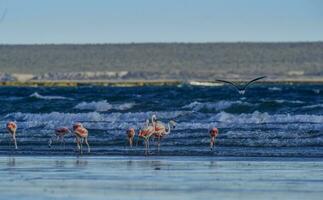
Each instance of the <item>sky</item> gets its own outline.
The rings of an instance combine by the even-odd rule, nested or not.
[[[276,42],[301,41],[323,41],[323,1],[319,0],[0,0],[0,44],[28,44],[59,43],[129,43],[166,42]],[[1,21],[3,13],[6,14]]]

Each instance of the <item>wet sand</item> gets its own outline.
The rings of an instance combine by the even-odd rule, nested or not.
[[[29,156],[13,157],[1,156],[0,161],[0,199],[112,199],[245,199],[321,199],[323,195],[323,159],[253,158],[197,157],[80,157],[33,157]]]

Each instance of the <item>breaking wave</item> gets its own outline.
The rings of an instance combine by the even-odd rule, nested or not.
[[[83,102],[80,103],[75,106],[74,108],[80,110],[90,110],[100,112],[105,112],[111,110],[118,110],[122,111],[131,109],[134,105],[135,107],[135,103],[131,103],[115,104],[111,104],[106,101],[107,100],[103,100],[101,101]]]
[[[304,106],[301,108],[308,109],[321,108],[323,108],[323,104],[316,104],[314,105]]]
[[[125,142],[125,131],[130,127],[135,128],[136,132],[143,127],[146,119],[150,118],[152,114],[156,114],[162,122],[166,122],[172,119],[176,119],[177,123],[176,128],[171,130],[171,133],[164,138],[162,142],[163,153],[170,155],[183,155],[185,151],[189,155],[203,155],[208,152],[208,148],[209,139],[208,130],[212,127],[218,127],[220,131],[217,141],[217,148],[221,150],[217,153],[225,155],[248,156],[318,156],[322,155],[321,151],[302,151],[304,147],[319,148],[323,147],[323,134],[321,131],[323,127],[323,115],[310,115],[302,114],[298,115],[284,114],[274,114],[262,113],[257,111],[249,114],[231,114],[223,111],[216,114],[201,114],[202,116],[196,116],[196,113],[187,111],[164,111],[162,112],[132,112],[124,113],[120,112],[106,113],[93,112],[85,113],[63,113],[55,112],[38,114],[34,113],[12,113],[5,116],[5,119],[13,119],[17,121],[18,125],[18,136],[21,143],[32,142],[40,146],[46,147],[46,142],[54,129],[60,126],[64,126],[71,127],[74,122],[82,122],[87,129],[88,127],[90,133],[89,140],[94,154],[98,154],[103,151],[112,151],[118,154],[127,153],[123,151]],[[71,148],[74,148],[73,137],[70,135],[69,143]],[[278,147],[298,148],[296,149],[288,149],[277,152]],[[5,128],[5,121],[0,121],[1,128]],[[265,147],[260,149],[249,149],[237,150],[240,148],[258,148]],[[141,155],[142,145],[138,147],[139,151],[137,155]]]
[[[203,114],[203,118],[198,117],[194,122],[186,121],[186,118],[194,119],[195,115],[194,113],[187,111],[170,111],[168,112],[139,112],[119,113],[121,112],[107,113],[92,112],[86,113],[62,113],[56,112],[39,114],[29,113],[12,113],[5,116],[5,118],[15,119],[16,121],[26,123],[24,128],[36,127],[42,125],[46,126],[49,125],[50,127],[55,126],[70,125],[75,122],[79,122],[92,123],[95,129],[95,123],[117,124],[116,125],[124,123],[139,124],[150,118],[152,114],[156,114],[159,119],[166,122],[173,119],[178,123],[178,129],[197,129],[205,127],[211,123],[220,123],[226,126],[240,127],[243,125],[250,126],[250,124],[272,124],[277,127],[280,124],[290,124],[295,123],[304,124],[319,124],[323,126],[323,115],[313,115],[301,114],[297,115],[285,114],[273,114],[263,113],[256,111],[249,114],[232,114],[222,111],[216,114]],[[184,116],[183,120],[180,119]]]
[[[282,88],[276,87],[269,87],[268,90],[273,91],[282,91]]]
[[[277,99],[273,100],[265,99],[261,99],[262,102],[274,102],[280,104],[288,103],[293,104],[301,104],[305,103],[304,101],[296,100],[289,100]]]
[[[36,92],[32,94],[28,97],[30,97],[39,99],[50,100],[74,100],[71,98],[69,98],[61,96],[48,96],[40,95],[40,94]]]
[[[189,104],[182,107],[184,109],[192,109],[193,111],[210,110],[219,111],[227,109],[234,105],[252,106],[253,105],[247,102],[237,101],[222,101],[224,100],[213,103],[214,102],[205,102],[203,103],[195,101]]]

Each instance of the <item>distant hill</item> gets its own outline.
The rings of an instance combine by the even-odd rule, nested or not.
[[[90,72],[97,72],[100,79],[188,79],[207,79],[211,80],[215,77],[227,77],[231,78],[248,77],[252,77],[256,75],[267,75],[275,77],[288,76],[323,76],[323,42],[303,42],[301,43],[183,43],[158,43],[136,44],[113,44],[61,45],[0,45],[0,72],[7,75],[12,73],[29,74],[35,75],[35,80],[46,79],[53,80],[82,78],[97,79],[96,75]]]

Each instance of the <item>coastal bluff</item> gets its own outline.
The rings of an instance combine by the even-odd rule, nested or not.
[[[237,43],[146,43],[138,44],[134,43],[128,44],[69,44],[21,45],[0,45],[0,82],[16,81],[20,82],[37,81],[125,81],[148,80],[173,80],[184,81],[195,80],[212,81],[217,78],[224,78],[232,80],[247,80],[256,76],[265,75],[271,80],[321,80],[323,73],[323,42],[310,42],[256,43],[241,42]]]

